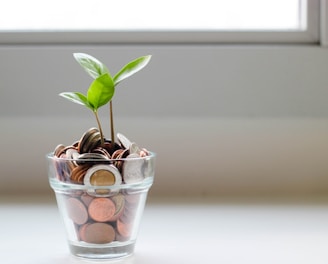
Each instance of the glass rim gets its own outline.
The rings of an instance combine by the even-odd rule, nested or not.
[[[77,190],[91,192],[97,192],[97,190],[102,190],[115,192],[121,190],[131,190],[148,189],[152,186],[153,182],[154,176],[150,176],[146,178],[139,182],[126,184],[127,183],[116,185],[92,186],[88,185],[80,184],[69,182],[64,182],[59,180],[55,178],[49,178],[49,182],[52,189],[59,191],[68,190]],[[98,196],[103,197],[101,196],[106,196],[110,193],[106,193],[104,194],[98,194]]]
[[[49,181],[52,189],[60,191],[71,189],[78,190],[84,190],[88,191],[97,190],[103,190],[116,191],[120,189],[148,189],[153,184],[154,175],[149,175],[143,179],[143,180],[131,183],[123,183],[111,185],[98,185],[100,186],[80,184],[76,182],[68,181],[62,181],[55,177],[51,177],[49,173],[48,175]],[[143,161],[147,163],[149,162],[153,162],[156,156],[154,152],[149,151],[149,155],[142,157],[121,158],[115,159],[83,159],[59,157],[55,156],[53,152],[46,154],[47,161],[50,163],[72,163],[81,162],[85,164],[90,163],[96,165],[105,165],[103,166],[111,165],[116,162],[133,161]]]
[[[143,157],[129,157],[112,159],[110,158],[106,159],[88,158],[79,159],[75,158],[68,158],[56,157],[53,152],[48,153],[46,154],[46,158],[50,160],[61,161],[68,161],[72,162],[76,161],[91,162],[96,162],[101,164],[105,164],[113,162],[121,161],[134,160],[142,160],[153,159],[157,156],[155,152],[149,151],[147,152],[150,154]]]

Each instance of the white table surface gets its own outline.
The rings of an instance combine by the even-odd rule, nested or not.
[[[235,201],[219,200],[194,201],[189,202],[172,199],[168,201],[149,201],[146,206],[143,217],[135,252],[133,256],[114,263],[141,264],[182,264],[186,263],[253,264],[269,264],[274,263],[285,264],[328,264],[328,199],[321,199],[309,202],[296,200],[286,202],[282,200],[274,202]],[[100,263],[78,259],[70,255],[66,241],[64,231],[54,199],[49,201],[41,198],[15,202],[1,198],[0,203],[0,263],[45,264]],[[113,263],[112,261],[102,261],[102,263]]]

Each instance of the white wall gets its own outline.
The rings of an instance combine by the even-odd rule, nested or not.
[[[317,46],[228,46],[158,45],[84,46],[80,45],[60,46],[0,46],[0,121],[1,127],[0,192],[50,192],[47,181],[45,155],[59,143],[69,144],[78,139],[87,128],[96,125],[92,113],[57,96],[62,91],[86,91],[91,80],[73,59],[72,52],[86,52],[102,60],[114,73],[126,62],[141,55],[152,54],[153,58],[149,66],[117,88],[114,103],[116,129],[142,145],[158,153],[156,181],[152,190],[153,195],[184,194],[218,195],[269,194],[322,194],[328,192],[328,114],[328,50]],[[105,128],[105,133],[109,134],[106,109],[100,111]]]

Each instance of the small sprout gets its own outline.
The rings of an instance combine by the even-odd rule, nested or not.
[[[90,109],[95,115],[101,137],[102,145],[104,142],[104,136],[98,114],[98,110],[100,107],[109,103],[111,134],[112,147],[114,148],[115,143],[113,118],[112,99],[115,92],[115,88],[120,82],[136,73],[146,66],[151,59],[151,55],[140,57],[126,64],[117,74],[112,77],[106,65],[90,55],[83,53],[74,53],[73,56],[80,65],[94,80],[89,87],[86,95],[79,92],[65,92],[58,94],[61,96],[75,103],[83,105]]]

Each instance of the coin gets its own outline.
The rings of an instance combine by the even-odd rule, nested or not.
[[[145,157],[150,155],[149,151],[147,149],[143,148],[140,150],[139,156],[140,154],[140,157]]]
[[[76,166],[70,173],[70,177],[71,181],[79,183],[83,183],[83,180],[86,172],[89,168],[91,166],[85,165],[81,165],[83,166]]]
[[[110,221],[115,221],[122,215],[124,211],[125,199],[123,195],[122,194],[118,194],[116,195],[111,197],[111,199],[114,203],[116,208],[115,214],[113,216]]]
[[[130,153],[130,154],[134,154],[134,153],[139,155],[140,157],[140,151],[141,151],[137,144],[133,142],[133,144],[132,142],[129,149]]]
[[[84,179],[84,184],[87,186],[107,186],[120,185],[122,182],[122,178],[120,173],[116,167],[112,165],[96,165],[87,170]],[[90,188],[89,192],[88,193],[90,194],[94,192],[98,194],[104,194],[109,193],[109,189],[98,189]]]
[[[54,156],[59,157],[60,157],[60,156],[63,152],[64,148],[65,150],[65,145],[61,144],[60,144],[58,145],[57,145],[53,153],[54,153]]]
[[[75,223],[79,225],[81,225],[87,222],[88,218],[88,215],[87,210],[83,203],[79,200],[76,198],[69,198],[66,200],[66,204],[65,204],[67,209],[68,215],[72,220]]]
[[[85,132],[82,136],[79,142],[78,147],[78,152],[80,153],[84,153],[88,152],[88,150],[90,146],[90,137],[92,137],[92,135],[98,132],[100,136],[99,130],[96,128],[91,128]]]
[[[133,225],[130,223],[126,223],[122,222],[119,218],[119,220],[117,220],[117,231],[119,234],[121,236],[126,239],[130,237],[132,232]]]
[[[85,230],[90,223],[86,223],[83,225],[81,225],[78,231],[78,235],[79,239],[80,240],[84,241],[86,239],[85,236]]]
[[[77,150],[78,148],[79,141],[76,141],[72,143],[72,146],[76,148]]]
[[[109,159],[108,157],[102,154],[96,153],[83,153],[78,156],[76,161],[75,161],[77,165],[87,164],[91,165],[99,163],[103,163],[103,161],[108,161]]]
[[[93,220],[100,222],[105,222],[110,221],[111,217],[112,218],[116,211],[115,205],[113,201],[107,198],[99,197],[101,198],[94,198],[89,205],[88,209],[89,215]]]
[[[85,193],[81,195],[81,199],[83,203],[84,203],[87,208],[91,202],[91,201],[95,198],[91,196],[86,193]]]
[[[111,157],[109,153],[105,148],[101,147],[98,147],[94,148],[91,152],[93,153],[100,154],[108,158],[109,160]]]
[[[99,244],[103,244],[112,242],[115,238],[115,231],[113,227],[109,224],[105,223],[89,223],[81,227],[79,231],[80,239],[88,243]]]
[[[123,178],[124,182],[127,184],[135,183],[143,180],[144,178],[142,171],[143,163],[144,163],[143,159],[141,159],[139,155],[135,153],[128,155],[126,160],[124,162],[122,170]]]
[[[117,138],[120,143],[121,144],[123,148],[128,149],[129,149],[132,143],[131,142],[127,137],[120,133],[117,133]]]
[[[124,150],[123,149],[119,149],[115,151],[112,153],[111,159],[117,159],[119,156]]]
[[[79,153],[78,153],[76,148],[72,146],[68,147],[66,147],[66,153],[65,151],[66,157],[64,158],[68,159],[66,161],[68,165],[71,169],[72,171],[77,165],[75,161],[76,158],[78,157]]]
[[[85,143],[84,148],[86,153],[87,152],[92,152],[92,150],[100,146],[101,144],[101,135],[99,131],[98,131],[91,134],[90,135]]]
[[[72,146],[70,148],[66,148],[66,155],[67,159],[77,159],[79,155],[79,154],[76,148]]]
[[[121,146],[117,143],[115,141],[114,148],[113,147],[111,141],[112,140],[105,139],[104,143],[102,147],[106,149],[111,156],[112,154],[112,153],[119,149],[121,149]]]
[[[129,154],[129,149],[125,149],[123,150],[117,155],[116,160],[114,163],[114,164],[120,172],[122,172],[122,168],[123,166],[124,160]]]

